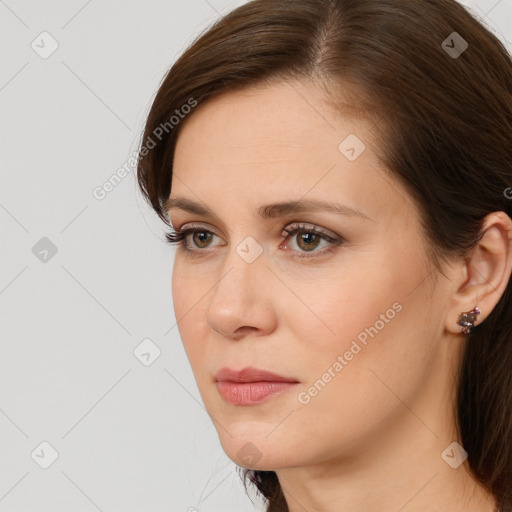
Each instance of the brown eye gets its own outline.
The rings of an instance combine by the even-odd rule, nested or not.
[[[314,249],[320,244],[321,238],[317,235],[311,232],[305,231],[299,233],[296,238],[298,246],[305,251],[309,251]]]
[[[319,228],[313,225],[309,226],[304,224],[300,224],[284,229],[282,237],[291,241],[287,243],[292,252],[296,253],[298,257],[309,258],[325,255],[332,251],[338,245],[343,244],[343,239],[337,235]],[[316,250],[323,242],[324,244],[320,250]]]
[[[212,237],[212,233],[211,233],[207,231],[196,231],[192,232],[192,238],[195,245],[200,248],[205,248]]]
[[[337,247],[345,242],[343,238],[333,232],[318,228],[313,225],[311,227],[302,224],[285,228],[281,236],[285,239],[289,240],[286,244],[286,249],[291,252],[293,257],[305,259],[326,256],[334,251]],[[208,255],[207,249],[215,247],[211,242],[214,237],[221,238],[211,231],[200,227],[191,227],[180,231],[172,231],[167,234],[167,240],[169,243],[179,245],[183,250],[187,256],[198,256],[201,254]],[[321,250],[316,250],[319,246]],[[216,244],[221,246],[224,244]],[[323,242],[324,246],[320,246]]]

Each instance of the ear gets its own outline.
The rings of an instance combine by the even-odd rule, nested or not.
[[[461,313],[470,311],[477,305],[481,312],[477,317],[474,325],[480,324],[491,313],[503,294],[510,279],[512,268],[512,221],[509,216],[502,211],[491,213],[485,217],[481,230],[481,239],[468,256],[461,264],[461,271],[456,290],[452,298],[452,304],[446,319],[446,329],[450,332],[458,334],[462,332],[462,328],[458,323]]]

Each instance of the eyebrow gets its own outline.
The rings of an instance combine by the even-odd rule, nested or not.
[[[359,217],[364,219],[374,221],[370,217],[361,211],[350,207],[322,200],[315,200],[309,199],[267,204],[256,209],[256,213],[263,219],[270,219],[282,217],[289,214],[313,212],[318,211],[324,211],[347,216]],[[163,205],[166,212],[172,209],[180,209],[198,215],[209,216],[215,219],[220,220],[216,214],[205,205],[189,199],[180,197],[168,198]]]

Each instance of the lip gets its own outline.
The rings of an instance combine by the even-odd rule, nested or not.
[[[277,395],[284,393],[297,385],[300,382],[294,378],[287,377],[263,370],[251,367],[246,367],[240,370],[236,370],[226,367],[219,370],[215,376],[217,388],[221,396],[227,403],[240,406],[245,405],[253,405],[267,400]]]
[[[222,368],[216,373],[215,378],[217,382],[227,381],[237,383],[245,383],[267,381],[265,382],[284,383],[299,383],[297,379],[280,375],[264,370],[248,366],[240,370],[236,370],[231,368],[225,367]]]

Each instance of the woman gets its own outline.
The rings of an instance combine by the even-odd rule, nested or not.
[[[171,68],[153,101],[141,143],[138,177],[143,195],[171,230],[167,239],[177,245],[171,290],[180,334],[206,408],[213,421],[226,454],[243,470],[244,482],[254,484],[268,502],[267,511],[446,511],[487,512],[512,510],[512,187],[512,68],[510,56],[493,34],[454,0],[252,0],[219,20],[190,46]]]

